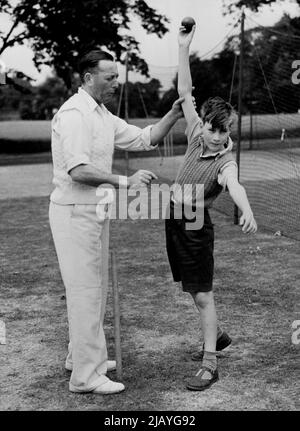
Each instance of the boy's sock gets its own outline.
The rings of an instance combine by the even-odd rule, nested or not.
[[[223,331],[218,324],[217,329],[217,339],[220,338],[221,334],[222,336]]]
[[[217,368],[217,352],[213,352],[205,351],[204,352],[202,363],[202,367],[206,367],[211,370],[212,374]],[[208,378],[210,378],[209,376]]]

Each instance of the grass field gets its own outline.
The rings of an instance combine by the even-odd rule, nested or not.
[[[300,241],[300,227],[299,223],[300,215],[300,148],[286,150],[258,151],[246,151],[241,153],[240,168],[240,181],[245,186],[248,197],[259,226],[274,234],[279,231],[283,234]],[[176,174],[182,162],[183,156],[164,158],[150,157],[146,159],[142,158],[130,158],[130,167],[134,170],[141,168],[152,170],[163,180],[163,177],[175,182]],[[228,195],[223,193],[213,206],[233,219],[234,210],[232,202]],[[120,169],[124,169],[124,160],[117,160],[116,165]]]
[[[216,228],[215,261],[215,294],[220,321],[233,338],[233,343],[219,363],[220,381],[203,393],[187,392],[184,384],[187,378],[197,370],[197,365],[190,360],[190,353],[200,345],[201,334],[198,314],[190,299],[171,278],[164,245],[164,221],[111,221],[111,246],[117,254],[121,307],[122,346],[125,392],[116,396],[105,396],[72,394],[68,392],[69,373],[63,369],[68,339],[65,296],[48,224],[48,199],[45,188],[39,186],[41,181],[46,185],[47,169],[41,170],[37,164],[30,178],[28,173],[26,187],[20,188],[25,176],[11,175],[11,184],[15,181],[15,198],[3,192],[0,202],[1,267],[0,318],[5,321],[7,328],[7,344],[0,347],[1,390],[0,410],[105,410],[109,411],[132,410],[299,410],[299,348],[291,343],[292,322],[299,319],[299,305],[300,253],[299,242],[281,236],[277,237],[262,229],[253,237],[242,235],[239,228],[232,224],[232,218],[212,210],[212,218]],[[112,299],[110,293],[105,324],[110,357],[114,354]],[[24,197],[24,191],[31,187],[31,197]]]
[[[1,251],[1,318],[7,324],[7,346],[1,346],[1,387],[0,410],[231,410],[294,410],[298,408],[299,387],[297,378],[299,350],[291,343],[291,323],[298,318],[299,291],[294,290],[300,276],[299,267],[299,254],[293,241],[283,238],[275,238],[262,232],[249,239],[220,214],[212,213],[217,227],[215,292],[220,320],[233,338],[233,344],[225,358],[219,360],[220,380],[211,390],[204,393],[192,393],[185,390],[184,382],[198,367],[189,359],[190,353],[200,345],[199,317],[190,300],[171,279],[164,248],[163,222],[113,221],[111,246],[117,251],[121,303],[122,351],[126,392],[117,396],[76,395],[68,392],[68,373],[63,368],[67,345],[67,327],[65,298],[47,221],[48,200],[44,197],[9,201],[1,201],[0,208],[6,223],[1,225],[2,246]],[[113,318],[110,297],[106,319],[107,337],[111,358],[114,352],[112,323]]]
[[[262,115],[253,115],[252,120],[252,144],[250,142],[250,116],[246,115],[242,117],[242,147],[247,149],[252,145],[252,149],[281,148],[283,144],[281,141],[282,129],[285,129],[286,138],[285,146],[300,147],[300,114],[296,114]],[[0,121],[0,153],[19,153],[42,152],[50,150],[51,128],[51,121]],[[182,146],[186,141],[185,132],[186,124],[185,120],[180,119],[172,129],[173,139],[175,146]],[[158,122],[158,118],[144,118],[140,119],[130,119],[130,123],[141,127]],[[232,131],[232,137],[236,142],[237,134],[237,124]],[[183,149],[175,148],[176,154],[182,154]]]

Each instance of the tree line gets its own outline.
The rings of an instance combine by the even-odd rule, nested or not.
[[[160,38],[167,32],[168,19],[151,8],[143,0],[89,0],[82,2],[46,0],[41,1],[33,0],[19,1],[14,7],[9,0],[0,0],[0,8],[11,16],[12,27],[6,34],[0,33],[2,40],[0,54],[8,47],[25,40],[29,42],[34,52],[34,60],[37,68],[46,63],[54,68],[55,75],[39,86],[34,86],[28,77],[12,76],[8,85],[0,87],[0,103],[2,107],[18,109],[24,119],[32,118],[37,119],[50,118],[53,113],[78,85],[78,78],[76,71],[78,56],[89,48],[103,47],[115,53],[116,57],[121,63],[125,63],[125,54],[130,52],[130,69],[149,77],[149,83],[129,82],[128,87],[129,117],[161,116],[166,112],[177,97],[176,84],[177,79],[175,75],[172,86],[160,97],[162,90],[161,83],[156,79],[150,79],[147,65],[141,54],[138,43],[128,30],[132,15],[138,16],[144,29],[149,33],[156,33]],[[300,86],[292,83],[292,62],[300,58],[300,17],[293,18],[285,14],[278,23],[271,27],[257,27],[245,32],[244,59],[243,112],[267,113],[282,112],[297,112],[300,107]],[[196,101],[198,108],[207,97],[217,95],[237,105],[239,87],[238,72],[240,42],[238,35],[229,38],[221,51],[209,59],[203,60],[194,53],[190,60]],[[243,5],[257,11],[261,5],[275,3],[277,0],[241,0],[237,2],[223,0],[224,13],[236,14]],[[110,109],[124,117],[124,102],[119,105],[121,86]],[[300,0],[294,0],[300,5]]]

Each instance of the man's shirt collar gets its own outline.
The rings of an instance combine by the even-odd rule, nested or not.
[[[99,106],[95,99],[91,96],[81,87],[79,87],[78,92],[79,95],[84,99],[88,106],[91,111],[93,111],[97,109],[98,107],[101,109],[103,105],[102,104]]]

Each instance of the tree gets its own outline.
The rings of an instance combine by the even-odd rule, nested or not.
[[[36,119],[34,120],[52,119],[55,110],[59,109],[67,97],[67,89],[62,79],[55,76],[50,77],[43,83],[38,86],[33,87],[32,96],[25,99],[21,98],[19,108],[22,119]]]
[[[62,78],[69,89],[79,56],[91,48],[103,47],[115,53],[118,60],[122,58],[122,53],[126,52],[129,46],[131,51],[131,62],[135,69],[146,75],[148,74],[148,66],[140,55],[139,44],[135,38],[129,35],[129,26],[134,16],[139,17],[142,27],[149,33],[154,33],[161,38],[168,30],[166,26],[169,21],[166,17],[158,13],[143,0],[88,0],[77,2],[73,0],[20,0],[15,7],[9,0],[0,0],[0,9],[12,17],[12,25],[7,34],[0,33],[2,38],[2,46],[0,50],[0,54],[8,47],[27,40],[34,52],[34,62],[37,67],[46,64],[54,67],[58,76]]]
[[[278,23],[271,27],[265,27],[259,26],[246,31],[245,35],[244,52],[242,113],[246,115],[249,111],[262,114],[280,112],[292,113],[297,112],[300,106],[300,85],[294,85],[292,81],[292,64],[294,60],[300,58],[300,18],[291,18],[285,14]],[[200,108],[204,100],[211,96],[220,96],[225,100],[230,100],[237,109],[238,101],[238,70],[240,50],[240,35],[234,35],[228,39],[222,51],[209,60],[202,60],[195,55],[190,55],[190,65],[193,84],[195,88],[193,94],[196,99],[197,108]],[[160,110],[161,114],[165,112],[176,98],[177,79],[173,83],[173,88],[166,92],[160,104]]]
[[[235,59],[235,53],[231,49],[227,48],[208,60],[202,60],[193,53],[190,57],[190,67],[193,85],[195,89],[193,93],[198,110],[200,108],[204,101],[210,97],[219,96],[224,98],[224,100],[229,100],[231,87],[232,76]],[[177,75],[173,82],[173,87],[165,93],[159,105],[159,110],[161,115],[168,111],[178,96],[177,89]],[[235,90],[234,95],[233,103],[237,103],[237,93]]]
[[[159,80],[153,78],[148,83],[134,82],[128,82],[128,112],[129,118],[134,118],[157,117],[158,115],[160,99],[159,95],[161,84]],[[110,111],[116,114],[117,112],[121,94],[121,86],[119,86],[114,100],[108,106]],[[124,91],[123,91],[120,109],[120,115],[123,119],[125,116],[125,102]]]
[[[270,6],[276,3],[279,4],[283,2],[285,0],[237,0],[234,2],[231,0],[223,0],[223,4],[225,13],[232,13],[237,10],[240,9],[245,6],[246,7],[256,12],[263,6],[268,5]],[[300,0],[294,0],[294,2],[299,4],[300,7]]]
[[[297,112],[299,108],[300,94],[300,87],[294,85],[291,78],[292,74],[291,66],[295,58],[300,58],[300,18],[291,18],[285,14],[275,26],[267,27],[258,26],[245,32],[244,54],[244,63],[243,72],[244,76],[243,91],[243,112],[251,110],[260,113],[289,112]],[[225,46],[225,50],[231,51],[239,55],[239,36],[232,36],[227,42]],[[234,90],[235,94],[237,90],[237,80],[235,80]]]
[[[15,116],[18,117],[18,113],[20,106],[21,101],[25,103],[31,100],[33,96],[34,89],[31,78],[27,76],[21,72],[11,69],[7,72],[6,79],[6,85],[0,85],[0,95],[1,117],[14,118]]]

